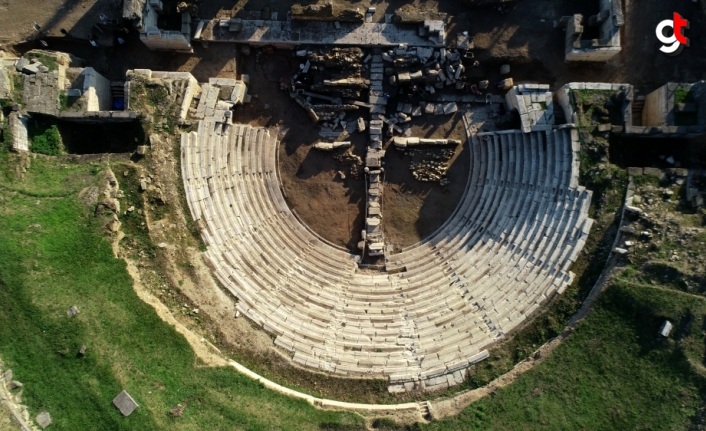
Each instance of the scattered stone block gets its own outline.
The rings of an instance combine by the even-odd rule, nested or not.
[[[669,320],[665,320],[661,326],[659,332],[659,334],[663,337],[669,337],[670,334],[673,327],[673,325]]]
[[[46,412],[42,412],[37,415],[36,420],[37,424],[43,429],[47,428],[52,423],[52,419],[49,413],[45,411]]]
[[[15,67],[18,72],[22,72],[24,67],[25,67],[30,64],[29,60],[23,57],[22,57],[15,63]]]
[[[446,104],[443,107],[443,113],[446,115],[454,113],[458,111],[458,107],[457,107],[456,103],[451,102]]]
[[[16,380],[14,380],[9,383],[9,389],[12,390],[18,389],[22,387],[23,387],[23,383],[20,382]]]
[[[649,176],[651,176],[657,178],[661,180],[664,178],[664,171],[660,169],[656,168],[649,167],[645,167],[644,169],[643,167],[643,174]]]
[[[512,78],[507,78],[499,82],[498,87],[505,91],[509,90],[514,85],[513,80]]]
[[[40,72],[40,68],[42,65],[38,63],[32,63],[24,66],[21,71],[26,74],[36,74]]]
[[[597,126],[597,130],[600,132],[608,132],[612,130],[612,126],[610,123],[606,123],[604,124],[600,124]]]
[[[66,312],[67,317],[71,318],[80,313],[80,311],[78,307],[74,305],[75,306],[71,306]]]
[[[122,415],[126,417],[130,415],[139,405],[135,401],[124,389],[113,399],[113,404],[118,408]]]
[[[669,171],[672,175],[680,177],[684,177],[688,176],[688,169],[682,168],[670,168]]]
[[[628,205],[628,206],[625,207],[625,210],[629,212],[637,215],[640,216],[644,215],[644,211],[640,208]]]
[[[366,125],[365,120],[361,117],[359,117],[357,121],[357,130],[360,132],[364,132],[366,129]]]
[[[175,417],[181,417],[183,414],[185,410],[186,406],[181,404],[177,404],[177,405],[171,408],[170,410],[170,414]]]

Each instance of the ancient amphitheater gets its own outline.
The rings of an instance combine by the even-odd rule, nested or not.
[[[273,336],[275,344],[289,353],[294,362],[306,368],[349,377],[387,377],[390,392],[440,389],[463,382],[467,367],[489,356],[487,349],[570,284],[574,276],[569,270],[583,246],[593,221],[587,215],[592,193],[578,185],[579,147],[576,129],[566,126],[528,133],[512,130],[472,134],[467,126],[471,163],[466,190],[452,216],[435,233],[398,254],[386,256],[384,271],[359,268],[359,257],[326,242],[298,219],[285,202],[278,170],[278,141],[273,131],[239,124],[229,125],[208,118],[199,122],[198,131],[181,135],[182,171],[188,204],[207,246],[206,256],[221,283],[238,299],[237,309]]]

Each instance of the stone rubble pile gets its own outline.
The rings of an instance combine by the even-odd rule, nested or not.
[[[454,154],[454,149],[408,149],[404,153],[412,158],[409,167],[412,174],[415,180],[425,182],[439,182],[440,185],[444,186],[450,183],[446,176],[449,166],[449,162]]]
[[[348,148],[346,151],[341,154],[333,156],[334,159],[338,161],[344,165],[349,166],[348,171],[351,177],[356,180],[360,178],[361,170],[362,172],[363,161],[361,157],[353,153],[352,148]],[[342,175],[342,179],[346,179]]]
[[[413,85],[413,91],[422,94],[432,95],[446,87],[452,87],[459,91],[471,89],[464,73],[466,69],[463,63],[463,58],[473,58],[472,52],[467,49],[457,49],[417,47],[409,47],[403,46],[383,52],[382,57],[385,62],[384,74],[388,77],[389,84],[394,86]]]

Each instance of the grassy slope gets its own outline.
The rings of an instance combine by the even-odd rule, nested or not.
[[[591,314],[570,339],[542,364],[524,375],[514,384],[471,406],[455,419],[436,423],[424,428],[431,430],[458,430],[481,429],[516,430],[523,429],[564,430],[575,429],[608,430],[621,429],[625,430],[650,429],[681,430],[687,428],[690,419],[703,404],[706,391],[703,378],[695,373],[686,360],[694,344],[700,345],[700,355],[703,359],[703,320],[706,313],[706,301],[662,291],[619,283],[607,290]],[[673,333],[680,342],[657,340],[656,334],[665,317],[680,323],[690,311],[696,317],[689,325],[678,324]]]
[[[75,193],[91,182],[95,167],[67,164],[58,167],[54,161],[34,160],[26,181],[20,182],[8,180],[8,174],[0,177],[0,305],[0,356],[15,372],[15,377],[24,383],[24,401],[34,414],[46,408],[53,416],[55,430],[96,429],[114,430],[125,429],[264,429],[320,429],[322,423],[343,423],[359,429],[359,419],[352,415],[318,411],[306,404],[274,393],[226,368],[199,368],[196,358],[184,339],[159,319],[154,310],[140,301],[134,292],[123,262],[113,258],[108,242],[98,235],[89,210],[78,202]],[[132,416],[123,419],[110,402],[123,387],[142,405]],[[184,415],[177,418],[169,415],[169,409],[179,403],[187,405]],[[64,313],[71,305],[77,305],[82,312],[70,320]],[[78,358],[75,353],[83,343],[89,348],[86,357]],[[5,154],[0,164],[9,165]]]

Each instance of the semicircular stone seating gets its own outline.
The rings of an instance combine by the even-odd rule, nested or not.
[[[578,185],[578,147],[576,130],[569,128],[527,133],[512,131],[480,133],[470,138],[471,167],[466,191],[452,216],[431,236],[387,259],[387,272],[360,270],[356,256],[326,243],[299,221],[289,208],[282,193],[277,168],[278,141],[268,130],[244,125],[226,126],[207,119],[199,123],[198,131],[181,135],[182,172],[188,203],[207,247],[206,257],[218,280],[238,298],[237,309],[274,336],[274,343],[289,353],[296,364],[345,377],[387,377],[392,392],[421,388],[432,391],[463,382],[467,367],[489,356],[486,350],[554,295],[563,291],[574,277],[568,270],[582,248],[593,221],[587,216],[592,193]]]

